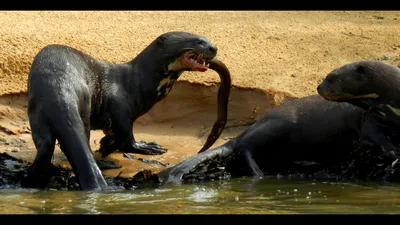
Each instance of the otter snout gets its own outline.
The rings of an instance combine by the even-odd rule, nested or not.
[[[328,100],[330,99],[332,94],[331,91],[329,84],[328,86],[324,81],[317,86],[317,91],[319,95]]]
[[[210,44],[208,48],[210,52],[215,53],[217,53],[217,49],[218,51],[217,47],[216,47],[211,44]]]
[[[206,39],[199,39],[197,44],[204,50],[202,51],[209,51],[208,55],[209,54],[215,55],[216,54],[218,49],[208,40]]]
[[[317,87],[317,91],[319,95],[323,96],[323,92],[322,94],[323,90],[323,86],[322,88],[323,84],[323,83],[319,84]]]

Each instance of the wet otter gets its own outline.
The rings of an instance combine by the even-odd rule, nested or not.
[[[265,116],[252,125],[237,137],[219,147],[197,155],[150,178],[162,183],[179,183],[183,181],[210,179],[216,179],[228,173],[233,176],[250,175],[262,176],[266,174],[274,175],[279,174],[292,174],[305,172],[324,176],[328,171],[343,177],[354,177],[360,179],[382,179],[395,181],[400,179],[395,167],[397,160],[387,147],[399,142],[393,134],[388,134],[392,139],[382,135],[386,131],[381,128],[384,124],[368,109],[366,110],[346,102],[338,102],[326,100],[320,94],[306,97],[285,102],[271,111]],[[364,95],[379,92],[368,92]],[[322,92],[321,86],[318,92]]]
[[[369,109],[373,114],[376,119],[376,123],[374,125],[378,131],[372,136],[372,141],[379,144],[385,152],[391,155],[393,160],[397,160],[400,154],[400,150],[398,146],[393,145],[392,141],[399,138],[398,132],[400,127],[400,98],[397,99],[400,93],[400,69],[395,66],[382,62],[374,60],[364,60],[344,65],[336,69],[329,73],[317,89],[318,93],[326,99],[332,101],[347,102],[365,109]],[[390,140],[387,136],[391,136]]]
[[[37,149],[37,154],[26,178],[21,184],[25,187],[42,187],[50,179],[45,170],[50,166],[56,139],[78,178],[81,189],[102,189],[107,187],[106,183],[98,166],[89,145],[90,135],[90,130],[102,129],[106,136],[100,141],[101,145],[99,152],[105,157],[117,150],[128,153],[151,154],[162,154],[166,152],[165,148],[153,142],[135,141],[132,128],[135,120],[142,115],[148,112],[155,104],[166,96],[175,82],[184,71],[206,71],[210,63],[217,68],[220,63],[215,57],[218,49],[208,40],[201,36],[185,32],[169,32],[158,37],[136,57],[132,61],[122,64],[113,64],[98,60],[74,48],[61,45],[49,45],[42,49],[36,56],[32,64],[28,81],[28,113],[34,142]],[[219,117],[211,134],[212,138],[207,141],[206,146],[210,147],[222,131],[226,121],[226,110],[223,118]],[[226,84],[219,98],[219,103],[226,104],[229,96],[230,78]]]
[[[363,139],[374,133],[374,122],[366,111],[350,104],[328,101],[318,95],[314,95],[298,99],[287,101],[271,111],[248,128],[240,135],[219,147],[201,153],[175,166],[165,170],[158,174],[159,181],[165,183],[178,183],[189,178],[215,172],[220,168],[224,172],[229,172],[232,176],[251,175],[261,176],[266,173],[268,174],[289,173],[308,168],[315,169],[339,167],[349,156],[349,152],[359,146]]]

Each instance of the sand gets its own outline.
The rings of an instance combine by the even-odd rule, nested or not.
[[[113,63],[123,63],[131,60],[154,39],[163,33],[170,31],[186,31],[205,36],[218,47],[218,58],[226,64],[231,72],[233,88],[229,106],[229,114],[227,128],[214,147],[237,135],[262,115],[288,99],[302,97],[316,93],[316,86],[331,70],[344,64],[364,59],[376,59],[395,65],[400,65],[400,11],[204,11],[124,11],[120,12],[106,11],[101,12],[81,11],[66,12],[60,11],[0,11],[0,48],[1,52],[0,59],[0,152],[5,151],[32,162],[36,152],[32,141],[26,111],[27,101],[27,76],[31,62],[39,50],[49,44],[65,44],[79,49],[97,58]],[[214,71],[201,72],[187,72],[183,74],[169,96],[136,122],[134,128],[136,140],[154,141],[167,147],[169,152],[161,156],[135,156],[156,160],[173,165],[195,154],[201,148],[216,117],[216,100],[219,77]],[[115,161],[125,166],[120,170],[104,171],[109,174],[117,174],[122,171],[124,176],[130,176],[140,169],[149,168],[158,172],[166,167],[146,164],[138,160],[124,159],[121,153],[115,153],[106,159]],[[99,140],[103,135],[101,131],[93,131],[91,139],[92,150],[97,150]],[[57,147],[54,162],[69,166],[64,157]]]

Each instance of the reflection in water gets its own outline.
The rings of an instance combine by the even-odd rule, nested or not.
[[[52,190],[40,191],[33,189],[0,189],[0,213],[5,214],[111,214],[115,213],[122,214],[252,214],[315,213],[348,213],[352,214],[359,213],[389,213],[393,214],[400,213],[400,186],[396,184],[354,183],[288,180],[269,178],[240,178],[226,181],[181,185],[168,185],[155,189],[120,190],[98,192],[72,191],[56,191]]]

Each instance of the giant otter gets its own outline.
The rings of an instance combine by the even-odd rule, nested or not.
[[[271,111],[265,116],[254,123],[241,134],[217,148],[206,151],[163,171],[157,175],[160,182],[167,183],[178,183],[203,174],[211,174],[220,168],[233,176],[248,175],[279,174],[290,173],[307,169],[314,170],[338,167],[347,160],[351,151],[362,145],[362,142],[375,133],[374,121],[367,111],[347,103],[343,103],[328,101],[318,95],[314,95],[294,100],[289,100]]]
[[[316,174],[321,178],[330,173],[337,178],[373,179],[398,181],[400,177],[396,170],[392,155],[381,147],[393,143],[385,139],[380,139],[382,128],[378,126],[379,120],[369,110],[365,110],[350,103],[329,101],[318,95],[313,95],[306,97],[288,101],[277,107],[256,122],[235,138],[218,147],[199,154],[189,159],[163,171],[156,175],[150,176],[150,180],[163,183],[178,183],[196,180],[213,179],[225,176],[228,172],[231,176],[254,175],[258,176],[282,174]]]
[[[49,168],[54,150],[56,139],[60,144],[61,149],[68,159],[77,177],[82,190],[106,188],[106,183],[90,149],[90,130],[102,129],[106,136],[100,141],[101,145],[99,151],[104,157],[117,150],[128,153],[153,154],[162,154],[166,152],[165,148],[153,142],[135,141],[133,134],[133,124],[137,118],[146,113],[159,101],[163,99],[171,89],[174,83],[184,71],[206,71],[209,66],[217,68],[223,82],[220,88],[219,99],[219,104],[227,104],[230,87],[230,78],[226,79],[221,76],[230,75],[225,66],[221,69],[222,63],[216,59],[217,49],[211,42],[204,37],[186,32],[169,32],[158,37],[137,56],[132,61],[122,64],[113,64],[99,60],[71,47],[60,45],[49,45],[42,49],[35,57],[30,70],[28,82],[28,112],[33,140],[37,149],[37,154],[26,178],[21,185],[25,187],[43,187],[50,178],[45,169]],[[202,151],[211,146],[219,136],[225,124],[227,114],[226,107],[219,107],[219,117]]]
[[[380,144],[385,152],[387,152],[397,163],[397,159],[400,154],[400,148],[391,142],[398,139],[400,124],[400,98],[398,99],[400,95],[400,70],[398,67],[382,62],[374,60],[364,60],[344,65],[330,72],[318,87],[317,90],[319,94],[328,100],[342,102],[347,102],[365,109],[369,109],[373,114],[376,119],[375,125],[380,132],[376,132],[373,136],[373,141]]]

